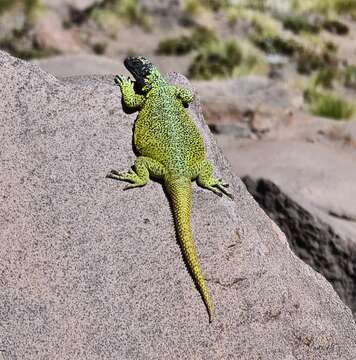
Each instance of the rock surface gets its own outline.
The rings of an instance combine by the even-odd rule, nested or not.
[[[340,147],[335,144],[311,143],[299,141],[264,141],[239,144],[220,138],[221,143],[227,156],[238,175],[251,177],[247,180],[248,186],[255,198],[270,216],[281,226],[294,250],[300,257],[314,268],[322,273],[332,284],[346,304],[356,311],[356,197],[356,154],[354,150]]]
[[[251,198],[239,179],[234,176],[203,121],[198,100],[193,103],[189,111],[201,130],[206,142],[208,158],[214,163],[217,175],[229,181],[236,200],[222,199],[193,185],[192,228],[201,263],[215,307],[215,318],[212,324],[208,324],[206,312],[182,260],[176,239],[168,202],[159,184],[152,181],[144,188],[122,193],[122,185],[104,177],[110,168],[127,169],[135,158],[131,145],[132,125],[135,115],[124,114],[121,109],[119,93],[110,78],[86,77],[61,81],[33,66],[0,52],[0,77],[2,84],[0,110],[2,115],[1,142],[1,170],[0,236],[2,240],[0,251],[0,348],[6,359],[214,359],[333,359],[351,360],[356,358],[356,328],[350,311],[341,301],[327,281],[300,260],[290,251],[284,235]],[[189,83],[181,76],[172,74],[169,79],[174,83],[189,87]]]
[[[75,54],[71,55],[61,55],[48,58],[33,60],[33,63],[37,64],[45,71],[57,77],[65,77],[77,75],[79,76],[86,75],[112,75],[120,73],[125,73],[129,75],[123,65],[124,56],[115,60],[105,57],[96,55],[82,54]],[[151,59],[160,69],[163,72],[175,71],[184,72],[188,66],[189,63],[189,59],[182,59],[178,62],[167,56],[152,56]]]
[[[37,47],[41,49],[52,50],[60,52],[69,53],[74,53],[80,51],[80,47],[73,36],[72,32],[68,31],[63,28],[62,21],[60,17],[56,12],[52,11],[48,11],[45,17],[41,18],[37,23],[33,30],[34,34],[34,41]]]

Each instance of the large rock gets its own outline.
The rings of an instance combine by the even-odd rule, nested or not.
[[[356,153],[352,147],[342,147],[329,143],[311,143],[291,140],[250,142],[243,144],[239,144],[220,138],[222,145],[236,172],[240,175],[249,177],[245,181],[254,197],[270,216],[274,220],[281,226],[296,254],[328,279],[345,302],[356,312],[356,181]]]
[[[31,60],[45,71],[57,77],[67,77],[77,75],[112,75],[123,72],[127,73],[123,65],[124,56],[122,56],[117,59],[112,59],[107,57],[87,54],[74,54],[70,55],[60,55],[47,58]],[[177,60],[169,56],[152,56],[151,58],[164,72],[175,71],[184,72],[187,68],[189,64],[189,60],[187,57],[183,57]]]
[[[287,111],[302,106],[303,100],[301,94],[294,93],[285,86],[273,80],[264,77],[252,75],[230,80],[198,81],[195,83],[202,97],[202,102],[204,109],[204,113],[209,123],[225,122],[232,122],[248,120],[249,114],[259,111],[266,111],[266,107],[276,109]]]
[[[75,38],[72,32],[63,28],[62,19],[55,11],[48,11],[45,16],[44,16],[39,20],[34,28],[33,33],[34,41],[37,47],[43,50],[49,50],[61,53],[74,53],[79,52],[81,48],[78,41]]]
[[[88,77],[60,81],[36,67],[1,53],[0,60],[1,98],[1,165],[0,179],[2,192],[0,226],[2,245],[0,249],[0,348],[4,357],[11,359],[193,359],[336,359],[351,360],[356,358],[356,328],[350,311],[342,302],[325,279],[296,257],[289,248],[284,235],[252,199],[238,178],[234,176],[203,121],[198,100],[188,110],[204,135],[208,158],[214,163],[216,174],[227,179],[235,196],[234,202],[193,186],[192,228],[202,266],[215,308],[214,323],[209,324],[205,309],[185,266],[176,239],[169,205],[160,184],[151,181],[146,187],[126,192],[120,191],[123,185],[104,177],[111,168],[128,169],[135,157],[131,144],[132,126],[135,115],[127,115],[122,112],[119,92],[110,78]],[[173,83],[189,87],[189,83],[181,76],[174,74],[169,77]]]

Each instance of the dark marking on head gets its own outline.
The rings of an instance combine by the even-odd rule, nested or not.
[[[150,60],[144,57],[140,56],[132,56],[134,57],[129,57],[124,60],[124,64],[127,69],[134,77],[136,81],[139,85],[143,86],[145,83],[146,78],[150,75],[153,70],[156,70],[156,68]]]
[[[159,87],[167,85],[167,83],[163,76],[160,73],[157,67],[148,59],[139,55],[134,57],[129,57],[124,60],[124,65],[130,72],[134,76],[137,87],[135,89],[140,93],[146,93],[156,87]]]

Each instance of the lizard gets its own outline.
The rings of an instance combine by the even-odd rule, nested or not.
[[[221,179],[216,179],[212,176],[213,170],[212,164],[205,157],[205,151],[203,139],[185,108],[193,101],[193,93],[186,89],[169,84],[157,68],[148,58],[140,56],[133,56],[125,59],[123,64],[134,77],[134,81],[122,75],[115,75],[115,83],[120,87],[122,104],[129,112],[139,111],[134,124],[133,139],[134,150],[138,155],[131,169],[125,174],[112,169],[107,175],[108,178],[129,182],[124,190],[144,186],[152,178],[162,182],[170,201],[179,244],[189,271],[202,298],[207,310],[210,324],[213,316],[213,306],[205,283],[192,238],[190,215],[192,203],[192,181],[196,181],[199,186],[210,190],[220,196],[224,194],[233,199],[232,195],[225,190],[229,185]]]

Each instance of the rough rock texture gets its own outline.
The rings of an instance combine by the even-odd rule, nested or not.
[[[122,185],[104,177],[110,168],[127,169],[134,159],[131,143],[133,116],[124,114],[121,109],[119,92],[110,79],[90,77],[60,81],[36,67],[1,53],[0,64],[1,95],[0,109],[2,116],[0,185],[2,201],[0,205],[0,235],[2,242],[0,249],[0,348],[5,359],[248,359],[285,360],[324,359],[351,360],[356,358],[356,328],[350,311],[341,301],[327,281],[296,257],[290,250],[283,234],[254,201],[238,178],[234,176],[202,120],[199,104],[196,100],[189,110],[205,138],[208,156],[214,163],[217,175],[229,181],[236,200],[222,199],[194,185],[192,219],[193,232],[202,266],[215,307],[215,320],[209,325],[205,309],[181,258],[168,203],[160,184],[151,182],[144,188],[126,192],[121,191]],[[184,77],[174,74],[169,77],[173,83],[189,86]]]
[[[355,265],[356,255],[356,166],[356,155],[352,147],[340,148],[334,144],[310,143],[298,141],[289,141],[279,142],[273,141],[251,142],[244,144],[238,144],[226,141],[221,143],[237,174],[243,176],[247,175],[255,181],[248,180],[248,187],[259,203],[274,220],[281,226],[297,255],[325,276],[332,284],[342,299],[356,312],[356,269]]]
[[[242,179],[247,187],[248,191],[252,194],[255,199],[272,219],[279,225],[285,234],[290,245],[296,254],[304,261],[326,277],[332,284],[334,288],[346,304],[348,304],[356,312],[356,247],[346,243],[342,237],[338,234],[332,226],[299,204],[290,197],[285,194],[279,187],[269,180],[261,179],[255,180],[248,176]]]
[[[217,122],[221,121],[225,122],[241,120],[246,113],[264,110],[267,103],[269,107],[286,110],[293,109],[302,105],[303,101],[301,94],[294,94],[283,85],[267,78],[256,76],[247,76],[239,79],[214,81],[202,81],[196,82],[196,86],[202,98],[202,103],[205,116],[208,122]]]

